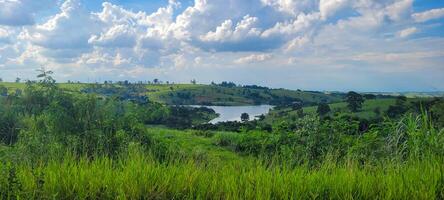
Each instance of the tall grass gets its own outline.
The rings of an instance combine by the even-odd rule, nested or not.
[[[207,155],[196,155],[183,153],[173,145],[174,141],[169,142],[151,141],[148,146],[130,142],[125,150],[114,156],[103,154],[80,156],[69,150],[61,150],[57,153],[62,156],[55,158],[49,158],[43,154],[39,156],[33,156],[31,162],[21,159],[2,156],[2,152],[15,150],[19,153],[6,155],[20,155],[21,149],[16,146],[0,149],[0,199],[444,199],[444,178],[443,131],[435,128],[425,114],[417,117],[413,116],[406,117],[398,123],[386,127],[391,134],[383,137],[377,142],[385,141],[384,146],[373,146],[372,135],[362,137],[361,155],[370,157],[367,152],[379,148],[385,152],[388,159],[379,159],[374,162],[362,162],[354,156],[345,157],[339,161],[335,158],[334,151],[329,160],[326,156],[318,165],[302,164],[295,165],[280,160],[297,160],[297,158],[280,154],[272,158],[267,157],[261,158],[245,157],[229,160],[207,159],[209,152],[200,152]],[[229,135],[215,134],[215,140],[218,145],[231,147],[235,143],[239,142],[235,134]],[[198,144],[187,141],[190,146]]]
[[[327,162],[315,169],[310,169],[303,166],[294,168],[278,167],[266,167],[255,161],[201,164],[191,160],[160,162],[148,155],[137,151],[132,151],[127,155],[119,159],[111,159],[107,157],[102,157],[92,160],[85,158],[77,158],[67,155],[62,162],[55,161],[35,166],[4,162],[0,164],[0,198],[5,199],[326,199],[444,199],[444,167],[442,160],[437,158],[431,158],[421,161],[410,161],[404,164],[394,163],[387,163],[375,166],[359,166],[351,161],[343,164],[338,164]]]

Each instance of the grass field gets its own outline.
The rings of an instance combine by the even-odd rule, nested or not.
[[[100,156],[92,160],[86,157],[77,157],[67,153],[62,160],[37,163],[28,163],[0,162],[0,198],[5,199],[326,199],[439,199],[444,197],[444,167],[442,157],[428,157],[420,160],[412,159],[401,164],[386,162],[374,165],[362,165],[351,159],[341,164],[327,160],[321,165],[314,168],[302,165],[295,167],[287,166],[279,162],[275,165],[252,157],[244,157],[214,144],[217,134],[226,134],[218,131],[206,136],[194,131],[171,130],[160,126],[147,126],[148,133],[157,143],[169,149],[168,156],[161,161],[155,156],[161,148],[153,148],[151,153],[141,150],[139,145],[131,144],[128,151],[115,158]]]
[[[387,111],[390,105],[395,105],[397,99],[373,99],[371,100],[367,100],[363,103],[362,107],[359,111],[355,113],[351,112],[347,107],[347,103],[345,102],[333,103],[329,105],[331,109],[331,113],[338,113],[347,114],[352,116],[356,116],[360,118],[367,119],[373,119],[378,117],[378,115],[375,111],[375,109],[379,109],[380,115]],[[266,117],[266,121],[270,123],[278,119],[284,119],[284,118],[288,120],[292,119],[296,119],[298,115],[296,111],[295,111],[290,108],[286,108],[282,109],[272,110],[268,116]],[[303,108],[304,113],[309,114],[315,114],[318,106],[310,106]],[[417,102],[426,99],[422,98],[410,98],[407,102]]]
[[[148,126],[148,131],[151,136],[153,136],[154,140],[162,144],[167,146],[175,152],[178,152],[183,155],[192,155],[195,157],[202,157],[199,159],[204,159],[221,161],[240,160],[241,158],[239,155],[225,148],[220,147],[215,145],[215,135],[220,134],[226,134],[223,132],[203,132],[192,130],[176,130],[170,129],[160,126]]]
[[[401,165],[386,163],[384,165],[359,167],[352,162],[342,165],[331,164],[327,162],[318,168],[314,169],[309,169],[303,166],[295,168],[278,167],[274,166],[266,167],[259,161],[241,161],[218,163],[202,163],[195,159],[189,160],[171,160],[167,162],[158,162],[150,156],[134,150],[116,160],[104,156],[91,161],[86,158],[75,159],[67,155],[63,161],[32,165],[8,163],[0,163],[0,196],[4,199],[326,199],[438,199],[444,197],[444,166],[432,159],[425,161],[412,161]]]

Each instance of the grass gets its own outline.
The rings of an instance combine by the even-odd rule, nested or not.
[[[214,135],[225,134],[224,132],[202,132],[191,130],[174,130],[159,126],[149,126],[148,130],[148,134],[152,136],[154,140],[169,147],[170,148],[174,148],[175,151],[180,151],[184,155],[191,155],[203,157],[210,160],[219,161],[239,160],[244,159],[237,154],[229,150],[215,145],[216,141]]]
[[[351,162],[347,164],[339,165],[327,163],[316,169],[308,169],[302,166],[297,168],[275,167],[266,167],[257,161],[239,161],[235,162],[202,164],[193,160],[172,161],[164,163],[158,162],[148,155],[133,151],[121,159],[115,160],[105,157],[101,157],[91,161],[85,158],[76,159],[68,156],[61,162],[52,162],[32,166],[20,164],[0,163],[0,196],[4,199],[439,199],[444,197],[444,166],[441,161],[430,159],[426,161],[412,161],[401,165],[397,164],[388,164],[377,166],[369,166],[359,167]]]
[[[442,153],[442,130],[438,133],[428,121],[427,114],[422,116],[406,118],[401,128],[389,126],[389,131],[395,137],[382,137],[384,144],[373,146],[373,140],[355,140],[361,144],[366,145],[364,150],[375,151],[382,148],[393,148],[392,152],[401,152],[393,157],[355,161],[353,155],[341,157],[338,161],[323,157],[316,165],[300,162],[296,166],[292,160],[298,158],[275,155],[277,157],[247,156],[241,152],[236,153],[232,144],[238,139],[239,133],[186,130],[173,130],[160,126],[134,127],[134,131],[128,131],[128,138],[123,137],[119,140],[120,131],[110,138],[108,134],[99,135],[102,140],[112,139],[107,145],[115,144],[120,149],[100,155],[91,153],[87,156],[73,155],[76,151],[64,150],[63,145],[70,150],[70,141],[58,131],[49,132],[45,131],[52,128],[43,122],[29,123],[29,130],[24,130],[19,136],[24,138],[12,146],[0,145],[0,199],[444,199],[444,158]],[[377,106],[387,106],[394,102],[374,100],[366,103],[362,112],[369,112]],[[299,143],[314,142],[323,138],[295,137],[295,146]],[[74,91],[84,86],[67,84],[62,86]],[[331,104],[334,110],[345,109],[345,104]],[[50,133],[62,138],[61,143],[52,141]],[[396,140],[394,146],[390,140],[407,136],[406,141]],[[43,132],[34,132],[33,126],[42,126]],[[86,136],[92,132],[82,132],[83,141],[89,141]],[[307,150],[295,148],[295,151],[311,151],[310,146],[306,144]],[[50,151],[35,152],[48,145]],[[188,89],[195,89],[200,85],[187,85]],[[316,112],[313,108],[306,108],[305,112]],[[311,136],[323,132],[317,131],[310,131]],[[268,140],[252,141],[266,144]],[[163,88],[152,92],[167,92]],[[49,156],[51,151],[58,151],[54,156]],[[45,115],[34,117],[41,120]],[[252,134],[256,132],[245,132],[244,135]],[[10,84],[11,88],[21,86]],[[309,125],[316,124],[308,121]],[[351,138],[344,135],[344,139]],[[99,144],[93,148],[100,148]]]
[[[79,91],[84,88],[89,84],[86,83],[60,83],[59,86],[63,89],[69,90],[72,91]],[[8,92],[15,92],[16,89],[24,90],[26,85],[25,83],[21,83],[5,82],[0,82],[0,86],[6,86],[4,87],[8,88]]]
[[[372,100],[367,100],[364,102],[361,110],[355,113],[351,113],[347,107],[347,103],[343,102],[339,103],[330,104],[330,107],[333,112],[337,112],[346,113],[363,118],[369,119],[372,118],[377,117],[377,114],[373,111],[377,108],[378,108],[380,109],[381,113],[385,112],[389,107],[390,105],[394,105],[396,101],[396,99],[376,99]],[[317,106],[311,106],[313,107],[308,107],[304,108],[304,112],[307,113],[316,113]]]
[[[349,111],[348,107],[346,102],[333,103],[329,104],[332,113],[338,112],[343,114],[347,114],[353,116],[365,119],[373,119],[378,117],[378,114],[375,113],[375,109],[379,108],[381,116],[386,112],[391,105],[395,105],[397,99],[374,99],[370,100],[366,100],[362,105],[362,109],[355,113]],[[272,110],[266,118],[266,122],[271,123],[279,119],[297,119],[298,113],[290,108],[283,108],[285,109]],[[318,106],[311,106],[309,107],[304,107],[303,109],[304,113],[309,114],[315,114]],[[420,101],[425,99],[423,98],[410,98],[407,102],[415,102]]]

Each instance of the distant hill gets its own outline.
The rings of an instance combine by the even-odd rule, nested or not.
[[[149,98],[156,101],[174,105],[256,105],[261,104],[280,105],[291,104],[296,102],[300,102],[305,106],[314,105],[320,102],[326,102],[330,103],[342,101],[342,94],[328,94],[321,92],[280,89],[271,89],[263,87],[241,86],[230,86],[191,84],[180,84],[168,85],[164,84],[162,85],[148,85],[147,88],[149,89],[148,94]]]
[[[108,96],[112,95],[114,90],[120,93],[127,88],[138,92],[139,95],[146,95],[149,100],[170,105],[227,105],[231,106],[240,105],[257,105],[261,104],[280,105],[289,105],[295,103],[300,103],[304,106],[310,106],[315,105],[321,102],[333,103],[342,101],[344,95],[340,93],[326,93],[322,92],[280,89],[271,89],[266,87],[256,86],[240,86],[232,84],[213,84],[209,85],[199,84],[129,84],[97,84],[75,83],[63,83],[59,84],[61,88],[75,92],[94,92]],[[25,87],[25,83],[4,83],[3,81],[0,85],[7,87],[10,93],[14,93],[16,89],[23,90]],[[135,90],[134,87],[139,87]],[[117,90],[114,88],[120,88]]]
[[[437,91],[435,92],[366,92],[366,94],[384,95],[397,96],[405,96],[409,98],[413,98],[428,97],[444,97],[444,91]]]

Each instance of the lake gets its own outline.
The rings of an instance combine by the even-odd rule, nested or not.
[[[214,123],[229,121],[240,121],[240,117],[242,113],[246,113],[250,116],[250,120],[253,120],[257,116],[264,114],[264,115],[268,113],[271,108],[273,108],[273,106],[269,105],[257,105],[253,106],[192,106],[195,107],[205,107],[213,109],[215,112],[219,114],[219,117],[215,118],[208,123],[216,124]]]

